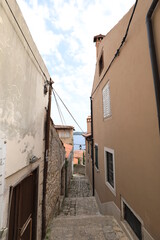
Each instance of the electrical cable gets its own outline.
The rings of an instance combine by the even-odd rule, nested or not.
[[[132,19],[134,15],[138,1],[139,0],[136,0],[131,16],[129,20],[129,22],[124,36],[119,47],[116,52],[108,67],[105,72],[102,78],[99,83],[98,83],[96,87],[91,95],[92,98],[93,95],[97,90],[99,86],[103,80],[105,76],[109,70],[112,64],[116,58],[118,55],[119,57],[120,51],[120,50],[125,42],[127,37],[131,22],[132,22]]]
[[[82,132],[84,132],[80,126],[71,113],[63,101],[53,87],[53,90],[60,100],[70,115],[79,128]]]
[[[53,92],[53,93],[55,100],[56,105],[58,110],[61,121],[62,125],[65,125],[66,124],[65,121],[64,117],[62,113],[59,105],[56,97],[55,92]]]

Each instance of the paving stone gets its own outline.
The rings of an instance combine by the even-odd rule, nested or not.
[[[53,219],[51,226],[50,236],[49,240],[128,240],[125,234],[122,230],[113,216],[104,216],[100,214],[96,201],[94,197],[92,197],[91,190],[88,183],[87,178],[78,176],[73,177],[69,190],[67,199],[65,198],[60,214],[60,215]]]

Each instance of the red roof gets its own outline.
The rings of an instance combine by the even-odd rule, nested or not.
[[[72,145],[64,143],[64,145],[66,153],[65,157],[68,158],[70,154],[71,150],[72,152],[73,146]]]

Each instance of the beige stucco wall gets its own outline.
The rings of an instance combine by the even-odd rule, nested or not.
[[[86,175],[88,178],[91,185],[92,185],[92,166],[91,151],[91,142],[86,140],[85,139],[86,150],[86,154],[85,169]],[[89,153],[88,150],[88,143],[89,145]]]
[[[44,124],[46,113],[45,107],[47,107],[48,101],[48,96],[43,93],[45,80],[44,73],[49,81],[49,74],[35,45],[15,0],[8,1],[19,25],[28,42],[26,42],[5,1],[3,0],[0,3],[0,90],[1,94],[0,99],[0,139],[6,140],[6,155],[5,178],[5,189],[3,198],[4,208],[2,227],[7,227],[8,201],[10,185],[14,185],[24,177],[36,167],[39,167],[38,206],[38,234],[37,239],[40,239],[41,233],[41,214],[42,192],[43,171],[44,149]],[[34,155],[40,159],[34,164],[29,164],[29,159]],[[29,47],[30,46],[35,56],[34,57]],[[40,69],[40,67],[43,69],[44,75]],[[38,66],[37,60],[40,66]]]
[[[160,239],[160,231],[159,226],[160,212],[159,208],[160,196],[160,176],[159,172],[160,166],[160,143],[158,123],[155,96],[149,51],[145,18],[152,1],[148,0],[145,1],[139,0],[137,7],[129,32],[126,42],[121,50],[120,54],[116,59],[96,92],[93,96],[93,114],[94,142],[98,144],[99,158],[99,171],[95,171],[95,187],[100,199],[101,203],[114,201],[120,210],[121,208],[121,197],[123,197],[129,205],[142,220],[144,226],[154,239]],[[108,66],[121,42],[123,36],[125,32],[132,10],[130,10],[128,14],[108,33],[99,46],[99,51],[98,60],[103,50],[105,67],[100,77],[99,76],[98,63],[96,69],[93,90],[103,75],[105,70]],[[116,197],[105,184],[104,147],[112,148],[115,153],[115,168],[116,190]],[[102,90],[109,79],[110,81],[110,86],[111,108],[112,116],[106,119],[103,118]],[[154,14],[153,21],[155,36],[155,41],[157,52],[158,64],[160,67],[160,30],[159,26],[160,18],[160,3]]]

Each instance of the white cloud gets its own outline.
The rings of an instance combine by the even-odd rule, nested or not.
[[[55,52],[57,53],[59,60],[60,58],[59,54],[60,55],[57,51],[58,46],[63,39],[63,35],[61,34],[56,34],[52,31],[48,29],[47,25],[47,21],[49,21],[49,18],[50,10],[47,5],[39,5],[37,0],[31,1],[30,0],[30,4],[27,4],[27,2],[23,0],[17,0],[17,1],[21,8],[23,12],[23,14],[29,28],[35,42],[39,50],[42,55],[48,55]]]
[[[35,42],[41,54],[43,55],[50,72],[55,83],[54,86],[57,91],[73,114],[82,127],[86,130],[86,117],[90,114],[89,105],[89,101],[95,68],[96,56],[96,50],[93,41],[94,35],[100,34],[106,34],[120,19],[129,9],[133,5],[135,1],[131,0],[78,0],[57,0],[59,1],[51,0],[42,1],[34,0],[17,0],[17,1],[21,8]],[[54,109],[53,114],[53,118],[56,122],[57,117]],[[71,124],[74,122],[67,117],[67,124]]]

